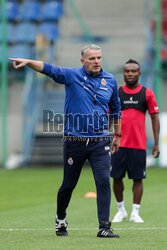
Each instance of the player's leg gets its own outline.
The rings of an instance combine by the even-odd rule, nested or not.
[[[118,152],[111,156],[111,170],[110,174],[112,178],[113,176],[113,188],[115,196],[117,203],[118,211],[115,215],[112,221],[113,222],[121,222],[127,217],[127,213],[124,206],[124,200],[123,196],[124,188],[123,177],[125,176],[126,168],[126,149],[124,148],[120,148]]]
[[[140,223],[144,222],[142,218],[139,215],[139,213],[140,205],[143,193],[143,183],[142,179],[143,179],[147,176],[145,175],[146,169],[146,152],[145,150],[133,149],[128,149],[129,157],[128,156],[129,161],[128,166],[128,174],[130,179],[133,179],[133,185],[132,189],[133,195],[133,201],[132,210],[130,218],[131,223],[132,222]]]
[[[140,204],[141,202],[142,197],[143,193],[143,181],[141,180],[133,180],[133,185],[132,189],[133,195],[133,203],[136,204]]]
[[[118,179],[114,179],[113,182],[113,188],[116,199],[118,210],[118,211],[115,215],[112,221],[113,222],[121,222],[128,216],[124,205],[123,193],[124,189],[124,184],[122,178]]]
[[[117,202],[119,202],[119,203],[123,201],[123,197],[124,185],[123,180],[122,178],[118,179],[115,179],[114,177],[113,184],[113,188],[114,192]]]
[[[60,236],[66,236],[67,234],[66,232],[67,230],[67,224],[65,220],[66,214],[66,210],[70,201],[72,193],[78,181],[81,171],[82,167],[84,164],[86,159],[85,152],[85,146],[83,142],[77,141],[68,141],[68,140],[64,142],[64,172],[63,181],[61,186],[58,192],[57,199],[57,206],[56,227],[56,234]],[[62,233],[62,229],[62,227],[66,227],[63,231],[65,231],[65,233]]]
[[[133,195],[133,202],[131,215],[130,220],[131,222],[142,223],[145,221],[139,216],[139,213],[140,205],[143,193],[143,184],[142,180],[133,180],[133,185],[132,189]]]
[[[111,195],[110,178],[110,139],[102,141],[94,142],[89,145],[90,154],[88,159],[91,165],[95,181],[97,193],[97,205],[98,213],[99,227],[99,231],[97,235],[97,237],[111,237],[118,238],[119,236],[113,233],[110,229],[111,223],[109,222],[110,210]]]

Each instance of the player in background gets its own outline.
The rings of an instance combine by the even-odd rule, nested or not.
[[[104,237],[119,238],[119,235],[113,233],[110,228],[111,224],[109,220],[110,212],[111,191],[110,184],[110,155],[118,150],[120,142],[120,115],[121,109],[120,102],[118,97],[117,84],[113,75],[102,70],[102,55],[100,46],[91,44],[84,47],[81,51],[81,58],[82,68],[69,68],[59,67],[45,62],[26,59],[17,59],[10,58],[13,62],[14,68],[18,69],[27,65],[27,66],[52,78],[54,81],[65,85],[65,125],[64,134],[65,138],[64,143],[64,174],[62,184],[58,192],[57,199],[56,236],[68,236],[67,230],[66,213],[67,208],[71,199],[72,193],[78,182],[82,168],[87,158],[90,163],[94,177],[97,191],[97,211],[99,223],[99,230],[96,237]],[[108,129],[108,108],[110,108],[110,115],[117,121],[114,126],[115,136],[111,144]]]
[[[148,109],[151,119],[154,138],[154,144],[152,148],[152,154],[154,158],[159,157],[160,152],[158,147],[160,126],[158,115],[159,111],[153,91],[140,85],[138,82],[140,74],[140,64],[136,61],[131,59],[124,65],[124,77],[125,85],[119,88],[119,97],[120,97],[122,113],[121,126],[122,135],[119,150],[111,158],[111,177],[113,177],[113,188],[117,203],[118,211],[111,222],[121,222],[128,216],[124,204],[124,199],[123,195],[124,187],[123,179],[127,171],[129,179],[133,179],[133,185],[132,189],[133,193],[133,201],[132,210],[130,218],[131,222],[141,223],[145,221],[139,216],[139,210],[143,192],[143,183],[142,179],[146,178],[146,142],[145,119],[145,114]]]

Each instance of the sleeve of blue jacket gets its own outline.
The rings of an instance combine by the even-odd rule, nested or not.
[[[56,82],[63,84],[68,84],[71,82],[70,75],[71,77],[71,72],[75,69],[71,68],[68,68],[58,67],[52,64],[51,64],[44,62],[43,61],[44,66],[42,72],[40,72],[50,77]]]
[[[112,81],[116,81],[115,82],[113,89],[113,93],[109,103],[109,112],[112,120],[113,119],[120,119],[121,117],[121,108],[120,99],[118,95],[118,89],[116,80],[115,79]]]

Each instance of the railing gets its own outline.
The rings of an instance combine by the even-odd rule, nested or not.
[[[44,80],[37,79],[36,74],[30,70],[28,72],[27,70],[25,85],[23,96],[23,156],[24,164],[26,165],[30,161],[33,147],[34,143],[35,133],[35,128],[37,120],[38,120],[40,108],[44,93]]]

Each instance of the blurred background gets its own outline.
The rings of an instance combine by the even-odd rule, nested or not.
[[[55,114],[64,114],[64,86],[54,84],[52,80],[27,68],[21,69],[17,71],[13,69],[12,64],[7,57],[12,57],[28,58],[46,61],[63,67],[81,67],[80,58],[80,51],[87,43],[96,43],[102,47],[103,55],[103,69],[114,74],[120,87],[123,83],[123,66],[129,58],[139,61],[142,73],[140,81],[143,85],[154,90],[160,110],[161,127],[160,144],[161,155],[159,161],[154,161],[151,155],[151,148],[153,144],[153,138],[149,114],[146,118],[146,126],[148,142],[147,159],[148,166],[155,165],[166,167],[167,163],[165,155],[167,151],[167,129],[165,125],[167,118],[167,102],[166,98],[167,94],[166,72],[167,60],[167,0],[83,0],[48,0],[35,1],[17,0],[9,1],[1,0],[0,13],[0,92],[1,96],[0,111],[0,166],[10,169],[20,166],[54,165],[61,164],[63,160],[62,153],[63,144],[62,140],[63,134],[58,132],[58,124],[63,122],[62,116],[53,117],[54,125],[49,127],[45,124],[50,133],[44,132],[44,110],[53,110]]]

